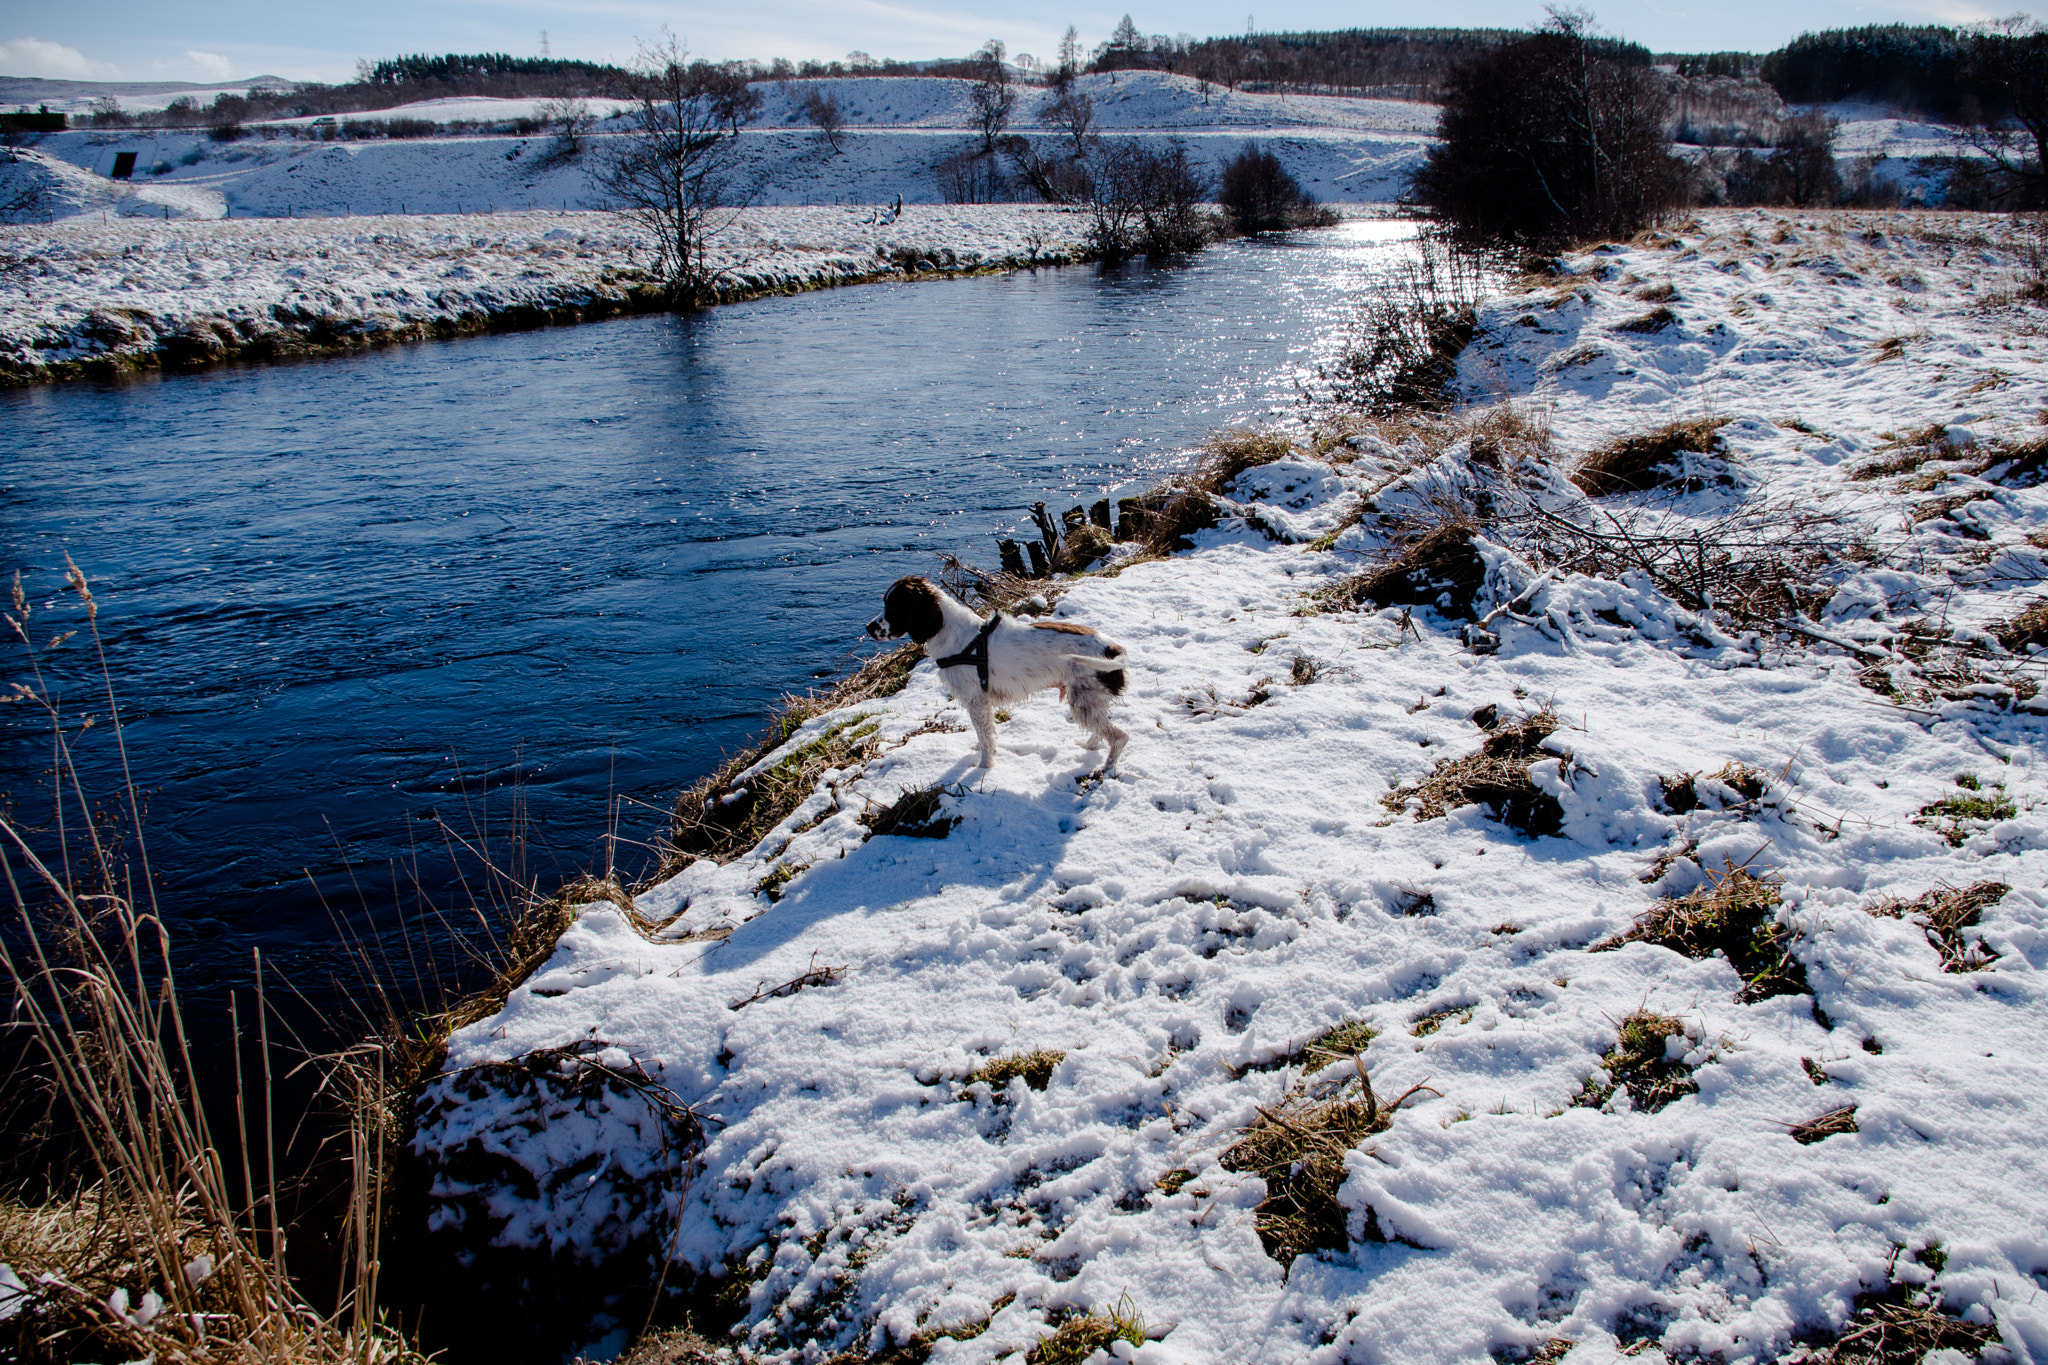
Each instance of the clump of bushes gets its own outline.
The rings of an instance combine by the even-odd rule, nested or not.
[[[1670,93],[1642,48],[1590,37],[1583,18],[1553,9],[1553,20],[1539,33],[1492,48],[1454,73],[1447,82],[1435,145],[1413,180],[1415,197],[1463,235],[1539,246],[1600,237],[1631,237],[1688,201],[1689,172],[1670,151]]]
[[[1247,235],[1276,230],[1325,225],[1335,221],[1335,215],[1303,190],[1272,151],[1260,149],[1255,142],[1247,141],[1238,155],[1223,167],[1217,199],[1236,232]]]
[[[1537,787],[1529,773],[1534,763],[1561,756],[1544,749],[1543,742],[1559,727],[1556,713],[1546,710],[1514,723],[1496,727],[1477,752],[1439,765],[1427,778],[1411,787],[1399,787],[1381,800],[1389,810],[1401,812],[1414,802],[1417,821],[1440,817],[1459,807],[1476,803],[1488,806],[1497,820],[1529,837],[1553,836],[1562,832],[1564,811],[1555,797]]]

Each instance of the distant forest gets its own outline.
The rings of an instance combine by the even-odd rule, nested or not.
[[[1358,95],[1436,101],[1452,70],[1522,34],[1504,29],[1360,29],[1197,39],[1187,35],[1142,35],[1127,17],[1087,64],[1091,71],[1162,70],[1234,89]],[[1946,27],[1890,25],[1810,33],[1767,55],[1730,52],[1655,55],[1636,44],[1607,40],[1604,54],[1631,65],[1667,65],[1686,78],[1762,79],[1787,101],[1800,104],[1862,99],[1949,121],[1979,113],[1967,75],[1970,35]],[[630,97],[637,87],[635,73],[614,65],[556,58],[517,58],[504,54],[413,54],[360,65],[354,82],[219,96],[212,107],[182,101],[150,121],[189,126],[217,126],[274,118],[373,111],[428,99],[461,96],[532,97]],[[728,80],[794,80],[852,76],[979,76],[974,60],[908,63],[880,60],[856,52],[844,61],[707,63]],[[126,121],[111,108],[96,122]]]

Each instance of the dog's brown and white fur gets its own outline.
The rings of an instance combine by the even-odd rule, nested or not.
[[[1092,736],[1085,747],[1109,746],[1101,771],[1112,770],[1129,737],[1109,720],[1110,702],[1125,688],[1125,650],[1087,626],[1066,622],[1023,622],[1005,616],[988,637],[988,688],[984,691],[975,665],[968,662],[939,670],[948,691],[965,708],[979,737],[979,767],[992,768],[996,751],[995,710],[1048,688],[1058,687],[1067,702],[1072,720]],[[867,631],[876,640],[909,635],[935,660],[961,653],[972,645],[985,623],[966,606],[922,577],[906,577],[893,584],[885,596],[883,614],[868,624]]]

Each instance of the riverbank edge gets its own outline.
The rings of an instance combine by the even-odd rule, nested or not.
[[[544,291],[542,299],[475,299],[455,313],[414,320],[379,317],[340,319],[331,314],[273,304],[267,319],[204,313],[168,321],[169,330],[148,329],[148,343],[123,346],[78,359],[26,365],[0,355],[0,388],[24,388],[82,380],[115,381],[155,373],[189,373],[244,364],[279,364],[356,354],[389,346],[544,329],[676,310],[667,292],[638,270],[605,270],[593,287],[588,281],[567,282]],[[868,271],[836,271],[829,268],[844,257],[826,257],[810,271],[779,276],[769,284],[712,289],[711,307],[849,286],[954,279],[1093,263],[1099,256],[1076,241],[1063,250],[1018,252],[971,263],[947,265],[932,261],[930,270],[899,262]],[[120,340],[141,341],[135,334],[161,317],[145,310],[97,309],[86,322],[97,329],[127,333]]]

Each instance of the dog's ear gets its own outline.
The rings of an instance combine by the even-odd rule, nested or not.
[[[893,584],[884,598],[884,614],[892,628],[908,635],[920,645],[940,633],[944,623],[936,590],[922,577],[906,577]]]

